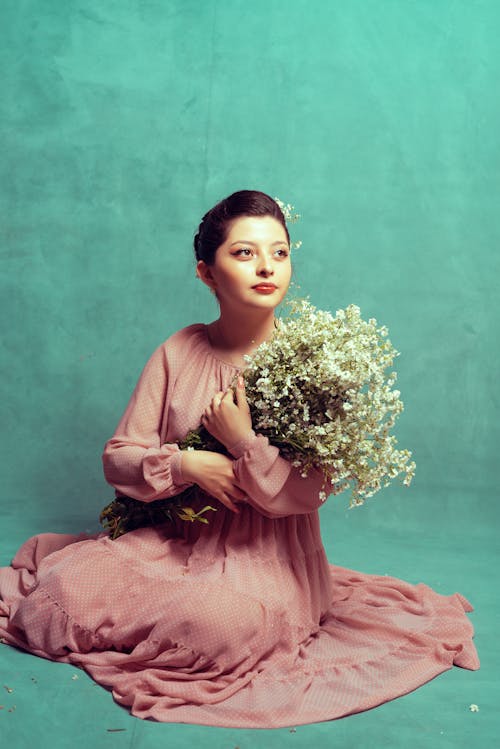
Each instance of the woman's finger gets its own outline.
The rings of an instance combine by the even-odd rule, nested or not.
[[[246,397],[246,393],[244,380],[241,375],[238,380],[236,391],[236,401],[239,409],[243,409],[248,412],[249,412],[248,402]]]
[[[226,391],[218,391],[214,396],[213,401],[216,402],[220,403],[220,402],[225,395],[226,393]]]
[[[240,494],[244,495],[241,490],[239,486],[229,479],[223,482],[223,489],[221,486],[221,492],[232,501],[240,500]]]
[[[237,500],[238,501],[242,501],[247,498],[245,497],[247,496],[245,492],[238,487],[234,487],[233,491],[232,492],[233,499]]]
[[[239,515],[240,511],[230,498],[224,492],[221,496],[220,501],[229,509]]]

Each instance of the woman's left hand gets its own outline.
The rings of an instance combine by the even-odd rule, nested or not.
[[[210,404],[205,410],[200,421],[207,431],[227,448],[233,445],[250,434],[252,430],[252,424],[249,406],[246,397],[243,377],[240,376],[235,390],[236,394],[236,403],[234,399],[234,393],[232,388],[216,393]]]

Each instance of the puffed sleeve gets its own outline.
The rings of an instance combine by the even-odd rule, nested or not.
[[[147,502],[176,495],[191,485],[183,480],[181,468],[182,453],[176,443],[161,444],[161,427],[167,408],[168,365],[164,348],[160,346],[154,353],[145,367],[113,436],[105,445],[102,458],[105,478],[120,494]]]
[[[320,471],[309,471],[307,477],[302,477],[300,470],[280,455],[278,448],[270,443],[267,437],[252,430],[249,435],[228,449],[234,459],[233,468],[238,484],[247,495],[247,502],[267,517],[281,517],[298,514],[307,514],[317,509],[323,502],[319,494],[324,488],[324,477]]]

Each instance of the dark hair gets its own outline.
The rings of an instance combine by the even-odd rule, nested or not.
[[[228,225],[232,220],[242,216],[271,216],[281,223],[285,230],[289,243],[290,239],[285,219],[280,207],[269,195],[258,191],[248,190],[242,190],[232,194],[218,203],[204,215],[194,239],[194,248],[196,260],[202,260],[208,265],[212,265],[215,261],[215,254],[217,249],[227,239]]]

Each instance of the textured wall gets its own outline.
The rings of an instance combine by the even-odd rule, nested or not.
[[[348,2],[316,0],[142,0],[3,0],[0,6],[2,84],[0,186],[2,365],[2,505],[32,517],[33,529],[90,526],[111,493],[101,477],[100,451],[118,420],[146,358],[157,345],[180,326],[216,317],[214,302],[194,276],[191,241],[200,217],[213,203],[235,189],[256,187],[293,203],[304,217],[293,231],[304,242],[295,260],[295,279],[317,306],[333,309],[353,302],[388,326],[395,346],[403,353],[397,363],[406,410],[399,429],[401,444],[413,449],[419,472],[411,490],[394,489],[362,510],[364,524],[422,522],[436,516],[445,526],[461,514],[466,526],[488,516],[498,494],[494,469],[498,450],[498,335],[500,119],[498,30],[500,6],[492,0],[352,0]]]

